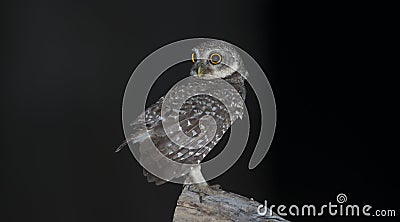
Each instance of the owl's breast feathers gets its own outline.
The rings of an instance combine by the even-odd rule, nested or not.
[[[146,109],[136,120],[131,126],[134,128],[130,141],[134,143],[141,142],[140,152],[147,147],[141,147],[147,143],[141,143],[145,139],[143,135],[149,136],[153,143],[162,154],[168,158],[177,162],[191,164],[199,164],[204,158],[220,140],[224,134],[235,120],[243,116],[244,102],[233,104],[236,101],[232,101],[232,104],[228,104],[234,112],[231,118],[227,108],[219,99],[206,95],[196,95],[185,101],[179,110],[175,109],[170,109],[164,106],[165,113],[168,115],[178,116],[180,127],[183,133],[194,139],[189,145],[183,146],[174,143],[167,135],[163,126],[161,115],[161,109],[164,101],[164,97],[160,98],[157,102]],[[246,92],[244,84],[244,79],[239,73],[235,73],[224,79],[233,86],[244,100]],[[207,130],[207,126],[203,125],[199,120],[206,115],[212,116],[216,123],[216,131],[215,135],[211,140],[207,135],[201,134],[202,131]],[[151,183],[154,178],[149,179],[152,175],[146,171],[143,172]],[[169,132],[169,136],[178,136],[178,132]],[[208,139],[208,143],[203,145]]]

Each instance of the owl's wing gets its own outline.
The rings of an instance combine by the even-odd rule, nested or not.
[[[161,160],[154,160],[158,155],[154,153],[153,144],[161,154],[169,159],[179,163],[194,164],[199,164],[218,142],[229,128],[232,123],[227,108],[219,100],[207,95],[196,95],[185,101],[179,110],[165,106],[164,111],[167,117],[173,116],[179,118],[180,130],[189,137],[193,138],[190,144],[183,146],[174,143],[171,139],[175,141],[179,135],[179,128],[172,128],[168,136],[164,130],[169,127],[162,124],[161,111],[164,97],[160,98],[157,102],[146,109],[131,125],[133,132],[126,143],[140,143],[139,147],[141,163],[148,164],[148,167],[160,169],[165,168]],[[212,116],[216,123],[216,135],[212,138],[207,138],[207,134],[201,134],[202,131],[207,131],[209,126],[202,125],[200,119],[206,115]],[[161,184],[165,182],[145,170],[144,174],[147,178],[149,182],[154,182],[157,184]],[[176,172],[174,176],[178,177],[187,174],[186,169],[181,169],[177,166],[173,169],[167,169]]]
[[[129,144],[133,144],[142,142],[149,137],[149,132],[157,133],[156,132],[160,133],[160,137],[163,134],[161,130],[162,126],[161,121],[161,112],[162,104],[164,100],[164,97],[161,97],[158,101],[150,106],[135,119],[130,125],[130,129],[131,133],[129,137],[125,140],[122,143],[114,152],[119,152],[123,148]]]
[[[162,155],[177,163],[194,164],[199,164],[218,142],[229,128],[231,123],[227,109],[219,100],[216,100],[209,96],[203,95],[192,97],[183,104],[179,110],[174,109],[167,107],[163,107],[167,117],[179,117],[179,122],[180,130],[189,137],[193,138],[189,144],[182,146],[173,142],[179,140],[179,128],[171,128],[167,125],[163,125],[161,118],[161,107],[162,103],[158,106],[154,107],[147,112],[146,119],[146,126],[149,138],[141,143],[139,148],[141,163],[145,164],[147,168],[156,169],[162,173],[165,169],[165,178],[171,179],[183,176],[188,173],[188,168],[179,164],[174,165],[169,164],[167,165],[161,156],[154,153],[153,144]],[[202,132],[206,131],[209,126],[205,126],[200,120],[204,115],[209,115],[213,117],[216,123],[216,135],[212,138],[207,138],[207,134]],[[143,172],[149,182],[154,182],[158,185],[167,182],[162,180],[144,169]],[[167,129],[169,136],[166,134],[165,129]]]

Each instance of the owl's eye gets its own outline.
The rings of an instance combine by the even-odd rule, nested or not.
[[[209,59],[211,63],[215,65],[220,63],[222,61],[222,57],[221,55],[217,53],[212,53],[214,54],[211,54]]]
[[[192,62],[195,63],[196,59],[196,54],[193,52],[191,56]]]

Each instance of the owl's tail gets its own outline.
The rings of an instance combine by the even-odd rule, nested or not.
[[[130,138],[123,141],[121,145],[119,145],[117,149],[116,148],[115,152],[118,152],[130,143],[134,144],[138,142],[142,142],[144,139],[148,137],[148,134],[146,133],[144,133],[140,131],[141,132],[136,133],[136,135],[135,135]]]
[[[122,142],[122,145],[121,143],[115,151],[116,152],[118,152],[123,148],[128,145],[128,143],[132,140],[129,139],[125,140]]]
[[[154,184],[158,186],[159,185],[161,185],[167,182],[168,182],[168,181],[161,179],[144,169],[143,170],[143,174],[146,178],[147,176],[147,181],[150,183],[154,182]]]

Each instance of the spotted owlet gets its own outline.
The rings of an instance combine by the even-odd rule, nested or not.
[[[166,115],[170,116],[174,116],[178,118],[180,127],[175,130],[180,130],[188,136],[197,139],[187,146],[178,145],[172,141],[180,138],[173,138],[171,141],[171,135],[177,137],[175,132],[170,132],[170,138],[167,134],[165,124],[163,125],[161,109],[166,97],[161,97],[158,101],[146,109],[131,125],[133,128],[133,134],[115,151],[117,152],[122,148],[129,143],[133,144],[138,143],[141,155],[146,159],[146,150],[150,142],[155,145],[159,152],[169,159],[180,163],[197,164],[198,167],[193,167],[187,172],[181,172],[180,176],[185,176],[187,181],[196,185],[199,191],[208,194],[212,193],[216,190],[206,183],[201,173],[199,164],[220,140],[224,134],[228,130],[235,120],[242,117],[244,108],[243,102],[246,92],[244,83],[247,75],[243,62],[239,54],[233,46],[228,43],[217,40],[213,40],[204,42],[192,49],[192,59],[193,65],[190,71],[190,76],[203,80],[210,83],[219,79],[223,79],[232,86],[240,96],[241,101],[231,100],[231,105],[234,111],[231,117],[226,105],[219,99],[209,95],[198,95],[192,96],[183,103],[180,109],[170,109],[166,108]],[[199,145],[205,138],[199,137],[201,131],[207,131],[208,127],[203,125],[200,120],[205,115],[211,116],[215,121],[216,125],[216,129],[214,137],[209,139],[208,144]],[[161,179],[144,169],[143,172],[149,182],[154,182],[158,185],[168,181]],[[182,93],[189,93],[190,90],[182,91]],[[228,93],[225,97],[231,97]]]

